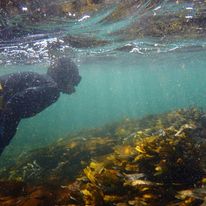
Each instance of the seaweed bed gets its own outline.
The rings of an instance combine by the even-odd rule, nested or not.
[[[96,129],[83,131],[70,136],[65,140],[60,140],[48,147],[36,150],[29,153],[23,157],[17,157],[16,162],[9,166],[2,167],[0,171],[0,206],[60,206],[91,205],[108,206],[112,205],[123,206],[128,206],[132,205],[139,206],[187,206],[206,205],[206,113],[196,108],[190,108],[188,109],[181,109],[159,115],[151,115],[138,120],[125,119],[124,121]]]

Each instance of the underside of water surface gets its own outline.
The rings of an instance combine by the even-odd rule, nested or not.
[[[1,0],[0,5],[0,75],[16,72],[30,71],[44,74],[51,63],[63,56],[70,57],[78,67],[82,80],[72,95],[61,94],[59,100],[34,117],[21,120],[16,134],[0,158],[0,205],[5,206],[82,206],[113,206],[204,206],[206,202],[206,60],[206,2],[202,0],[95,0],[32,0]]]

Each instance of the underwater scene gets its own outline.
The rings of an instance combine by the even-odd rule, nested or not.
[[[0,167],[0,206],[206,206],[206,0],[17,0],[0,0]]]

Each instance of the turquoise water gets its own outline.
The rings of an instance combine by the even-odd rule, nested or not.
[[[77,62],[82,79],[74,94],[70,95],[62,95],[58,101],[44,111],[32,118],[22,120],[18,128],[17,133],[13,139],[11,144],[4,153],[8,154],[16,150],[38,148],[64,137],[71,133],[82,129],[89,128],[101,127],[106,124],[120,121],[125,118],[140,118],[146,115],[161,113],[175,109],[196,106],[204,109],[206,106],[206,64],[205,57],[206,53],[202,51],[199,52],[185,52],[181,53],[177,52],[158,55],[156,54],[146,56],[140,55],[119,53],[112,57],[92,57],[81,59]],[[45,73],[49,64],[37,64],[33,65],[23,65],[2,66],[2,73],[7,73],[27,70]]]

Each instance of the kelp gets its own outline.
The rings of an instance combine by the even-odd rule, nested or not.
[[[161,205],[170,206],[197,206],[206,204],[206,152],[206,114],[201,110],[194,108],[188,109],[181,109],[158,115],[151,115],[138,120],[126,119],[120,123],[116,123],[100,128],[79,132],[70,136],[66,139],[44,148],[29,153],[26,158],[19,157],[15,164],[1,169],[0,174],[0,204],[3,206],[14,205],[20,206],[61,205],[79,205],[108,206],[112,205],[123,206],[137,205],[144,206],[157,206]]]

